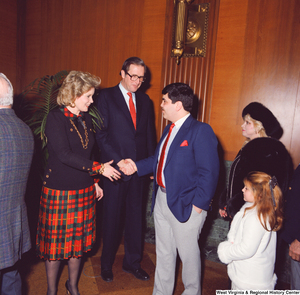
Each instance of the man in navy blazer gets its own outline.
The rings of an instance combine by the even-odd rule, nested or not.
[[[17,117],[12,107],[13,101],[13,88],[11,83],[5,75],[0,72],[0,294],[22,294],[21,278],[18,269],[18,262],[21,258],[22,254],[30,250],[31,246],[26,204],[24,199],[33,152],[34,144],[33,135],[29,127]]]
[[[115,87],[104,89],[100,92],[97,106],[103,118],[104,127],[95,134],[101,151],[101,158],[104,163],[106,159],[113,160],[120,169],[125,163],[123,159],[130,158],[136,161],[153,155],[156,145],[156,139],[153,106],[149,96],[137,90],[145,79],[146,67],[143,61],[137,57],[132,57],[125,60],[120,73],[123,80]],[[125,255],[123,261],[123,270],[133,274],[137,279],[148,280],[149,276],[140,266],[142,255],[142,206],[146,178],[141,178],[136,175],[129,176],[123,175],[121,180],[111,182],[103,179],[104,196],[103,201],[103,249],[101,259],[101,278],[108,282],[113,280],[112,267],[119,244],[120,236],[123,232],[121,216],[125,215],[125,234],[124,239]]]
[[[139,177],[153,172],[155,178],[152,203],[152,210],[154,207],[154,216],[156,239],[156,251],[157,259],[153,294],[173,295],[177,250],[183,264],[182,279],[186,290],[181,294],[190,295],[196,295],[201,293],[201,263],[198,239],[217,185],[219,170],[219,162],[217,150],[218,141],[211,127],[192,118],[191,114],[193,99],[193,91],[188,85],[181,83],[174,83],[165,87],[162,92],[163,96],[161,107],[164,118],[172,122],[166,127],[153,157],[136,162],[136,167],[129,159],[125,160],[136,169]],[[125,172],[130,173],[129,166]]]

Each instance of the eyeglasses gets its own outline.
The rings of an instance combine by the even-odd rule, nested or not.
[[[131,81],[136,81],[138,78],[140,82],[144,82],[146,79],[146,77],[142,76],[135,75],[131,75],[127,72],[125,72],[130,78]]]

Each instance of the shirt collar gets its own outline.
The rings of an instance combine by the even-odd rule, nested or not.
[[[66,117],[71,119],[72,120],[73,120],[79,117],[83,117],[83,113],[81,112],[80,111],[79,115],[76,115],[72,113],[68,110],[66,106],[62,106],[61,108],[60,106],[60,109],[64,114]]]
[[[176,128],[179,129],[180,129],[183,124],[185,121],[190,115],[190,113],[189,113],[183,117],[182,118],[178,120],[174,123]]]
[[[128,98],[129,100],[129,97],[127,93],[129,92],[129,91],[125,89],[123,85],[122,85],[120,81],[119,86],[119,87],[123,95],[123,97],[127,99]],[[133,100],[135,103],[135,94],[136,93],[132,92],[131,91]]]

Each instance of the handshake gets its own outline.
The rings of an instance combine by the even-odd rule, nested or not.
[[[117,165],[118,165],[119,169],[126,175],[130,175],[134,174],[137,170],[137,168],[134,161],[130,159],[124,159],[120,161],[119,161]]]

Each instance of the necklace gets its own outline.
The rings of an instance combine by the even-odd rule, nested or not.
[[[85,122],[86,121],[82,121],[84,125],[85,135],[85,143],[84,145],[83,139],[77,128],[74,123],[71,119],[69,119],[71,123],[76,131],[81,141],[82,145],[84,149],[87,149],[89,140],[88,135],[87,128]]]

